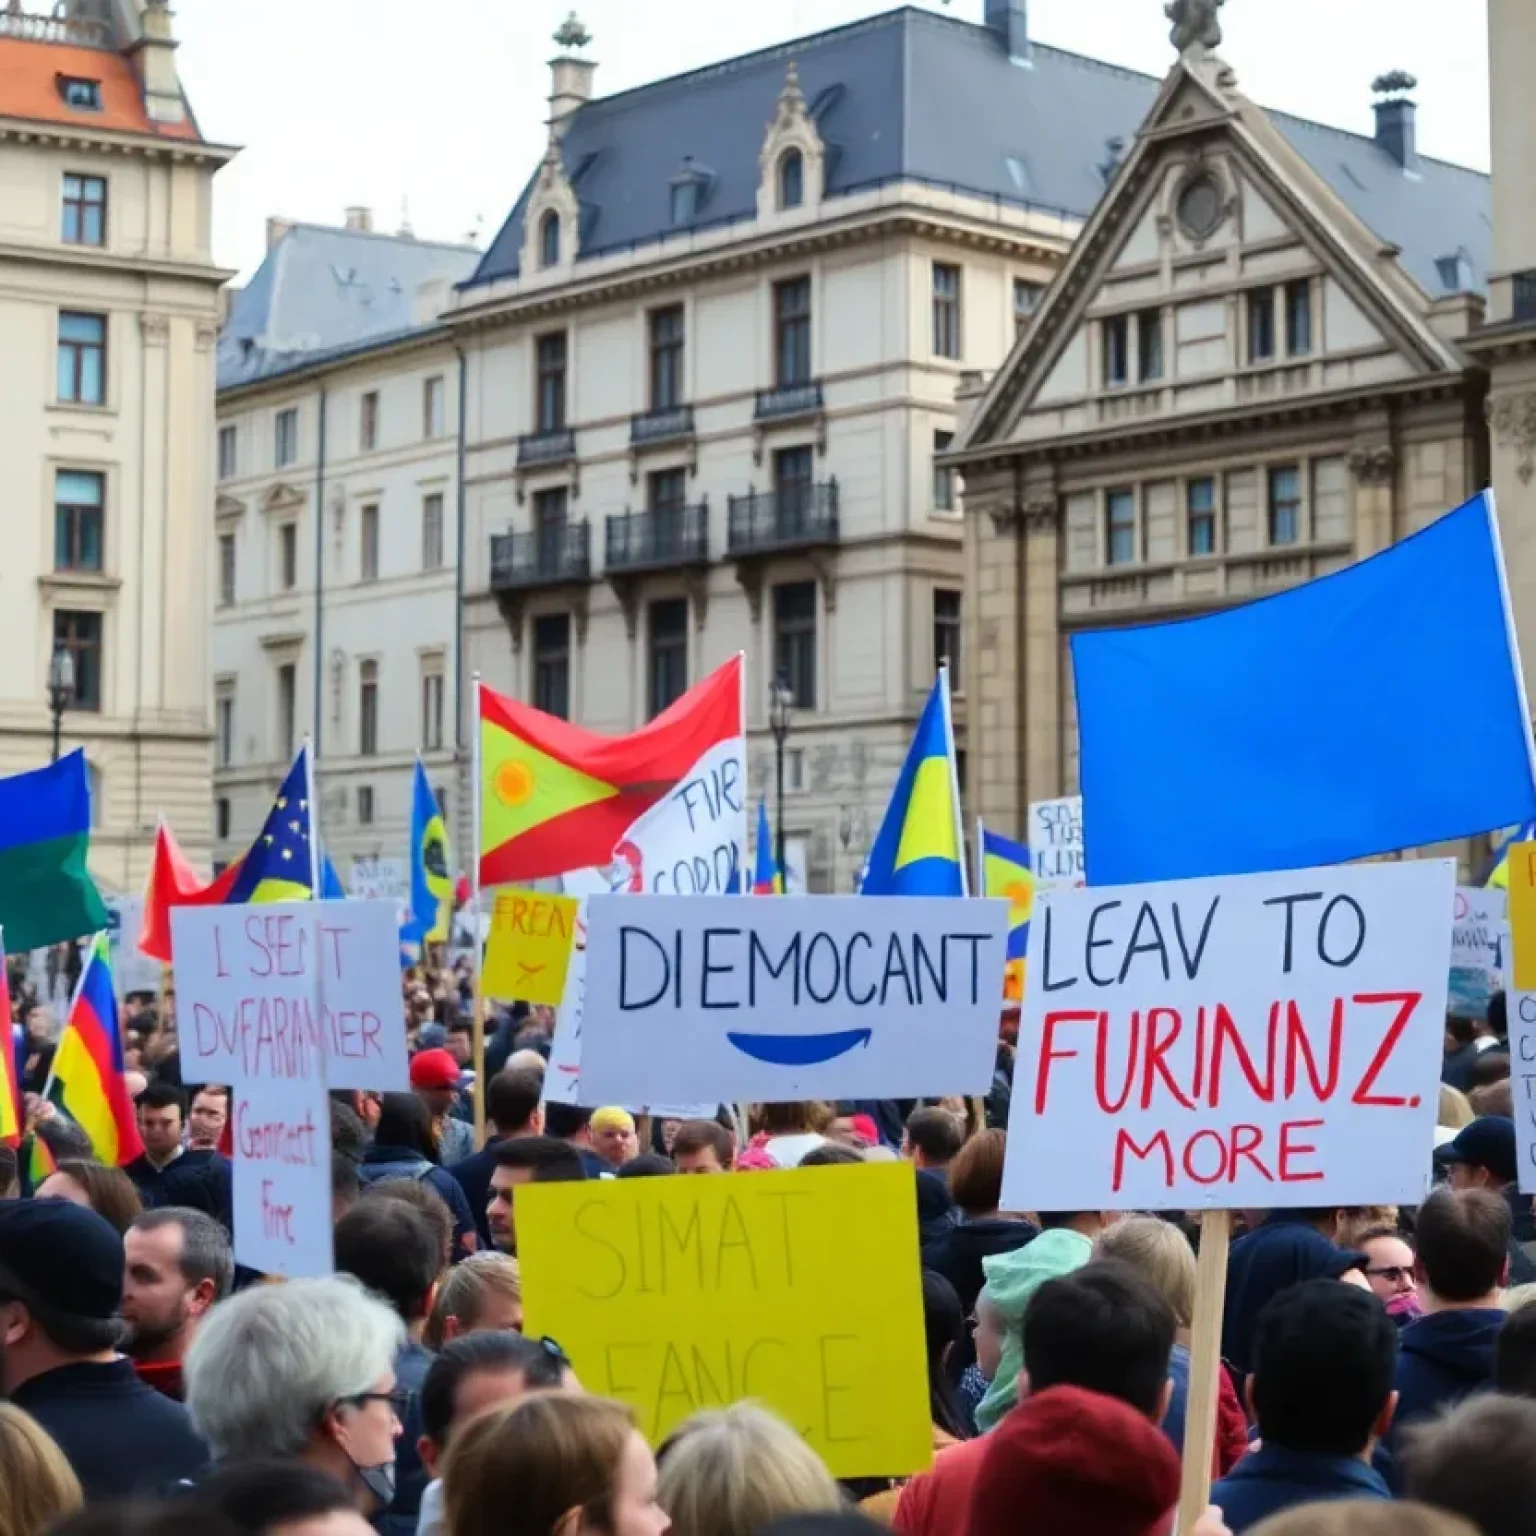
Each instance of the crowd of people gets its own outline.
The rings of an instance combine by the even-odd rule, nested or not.
[[[676,1121],[564,1104],[544,1092],[554,1019],[547,1009],[507,1009],[487,1031],[484,1084],[475,1083],[462,972],[405,977],[410,1090],[331,1094],[334,1276],[276,1284],[234,1262],[226,1088],[179,1081],[172,995],[145,1001],[125,1023],[143,1155],[120,1170],[93,1161],[87,1140],[42,1097],[53,1033],[48,1007],[21,992],[14,1040],[28,1135],[0,1159],[0,1536],[355,1536],[811,1536],[893,1529],[908,1536],[1172,1536],[1191,1401],[1191,1344],[1202,1221],[1194,1213],[1014,1212],[1001,1209],[1012,1047],[1000,1043],[995,1087],[986,1100],[723,1105],[715,1118]],[[1522,1536],[1536,1530],[1536,1226],[1518,1184],[1510,1059],[1501,995],[1483,1023],[1448,1022],[1432,1189],[1419,1207],[1239,1212],[1225,1295],[1211,1497],[1197,1536],[1328,1536],[1331,1532]],[[728,1403],[694,1413],[653,1450],[627,1407],[588,1392],[589,1365],[549,1338],[525,1336],[517,1235],[518,1190],[535,1182],[756,1173],[900,1158],[914,1165],[933,1465],[910,1477],[838,1481],[799,1433],[763,1403]],[[475,1149],[474,1095],[483,1092],[487,1139]]]

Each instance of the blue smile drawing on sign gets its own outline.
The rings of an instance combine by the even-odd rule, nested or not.
[[[728,1032],[727,1039],[737,1050],[754,1059],[773,1065],[790,1066],[818,1065],[832,1060],[870,1042],[873,1033],[869,1028],[827,1033],[793,1036]]]

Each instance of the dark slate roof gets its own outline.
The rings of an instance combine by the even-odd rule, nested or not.
[[[792,58],[829,152],[828,193],[834,197],[898,178],[920,179],[1085,220],[1102,196],[1112,138],[1129,147],[1161,87],[1160,79],[1038,44],[1028,66],[1012,62],[987,27],[908,7],[586,104],[575,114],[562,143],[563,160],[582,204],[581,258],[686,234],[670,222],[670,185],[689,157],[710,176],[692,230],[755,217],[759,151]],[[1490,190],[1487,176],[1426,158],[1412,178],[1369,138],[1276,114],[1273,119],[1292,143],[1382,238],[1403,248],[1405,266],[1432,295],[1445,291],[1435,259],[1465,250],[1470,287],[1484,289],[1491,250]],[[470,281],[487,282],[517,275],[531,179]]]
[[[248,285],[235,298],[217,348],[217,384],[220,390],[250,383],[336,356],[403,338],[434,323],[417,312],[418,288],[438,281],[456,284],[471,273],[480,253],[466,246],[433,244],[406,237],[296,223],[274,245]]]

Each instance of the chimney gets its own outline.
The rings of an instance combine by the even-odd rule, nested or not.
[[[269,216],[266,221],[266,249],[270,252],[293,227],[293,221],[278,216]]]
[[[173,35],[168,0],[145,0],[138,34],[126,49],[134,63],[139,76],[147,116],[154,123],[177,124],[186,122],[186,110],[174,58],[177,45]]]
[[[1376,143],[1407,172],[1416,173],[1420,167],[1416,143],[1416,106],[1408,94],[1418,86],[1415,77],[1403,71],[1392,71],[1377,78],[1371,87],[1379,99],[1374,103]]]
[[[563,136],[571,119],[583,104],[591,99],[596,63],[578,56],[577,51],[591,43],[591,36],[573,12],[552,37],[561,51],[550,63],[551,83],[549,127],[552,142],[558,142]]]
[[[1018,62],[1029,62],[1031,54],[1027,23],[1027,0],[985,0],[985,24],[993,32],[1011,60]]]
[[[348,231],[368,233],[373,232],[373,214],[371,208],[355,204],[345,209],[345,227]]]

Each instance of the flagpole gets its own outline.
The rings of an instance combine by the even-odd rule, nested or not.
[[[975,886],[979,894],[986,895],[984,826],[982,818],[977,814],[975,821]]]
[[[955,834],[963,896],[970,896],[969,874],[967,862],[963,852],[966,845],[961,812],[948,666],[946,662],[941,664],[939,670],[946,737],[947,757],[951,784]]]
[[[1507,637],[1514,666],[1514,672],[1520,706],[1522,727],[1533,791],[1536,795],[1536,742],[1533,738],[1530,706],[1520,653],[1518,637],[1513,618],[1511,597],[1493,489],[1489,487],[1481,493],[1495,557]]]
[[[486,1102],[488,1087],[485,1081],[485,1001],[482,990],[482,950],[479,925],[480,907],[481,785],[481,676],[477,671],[471,676],[475,715],[471,741],[472,755],[471,806],[472,815],[471,898],[473,1010],[472,1063],[475,1078],[473,1105],[474,1146],[478,1149],[484,1146],[486,1133]]]
[[[321,900],[321,862],[319,808],[316,793],[316,784],[314,756],[310,737],[306,736],[301,750],[304,755],[306,790],[309,806],[310,887],[312,900]]]

